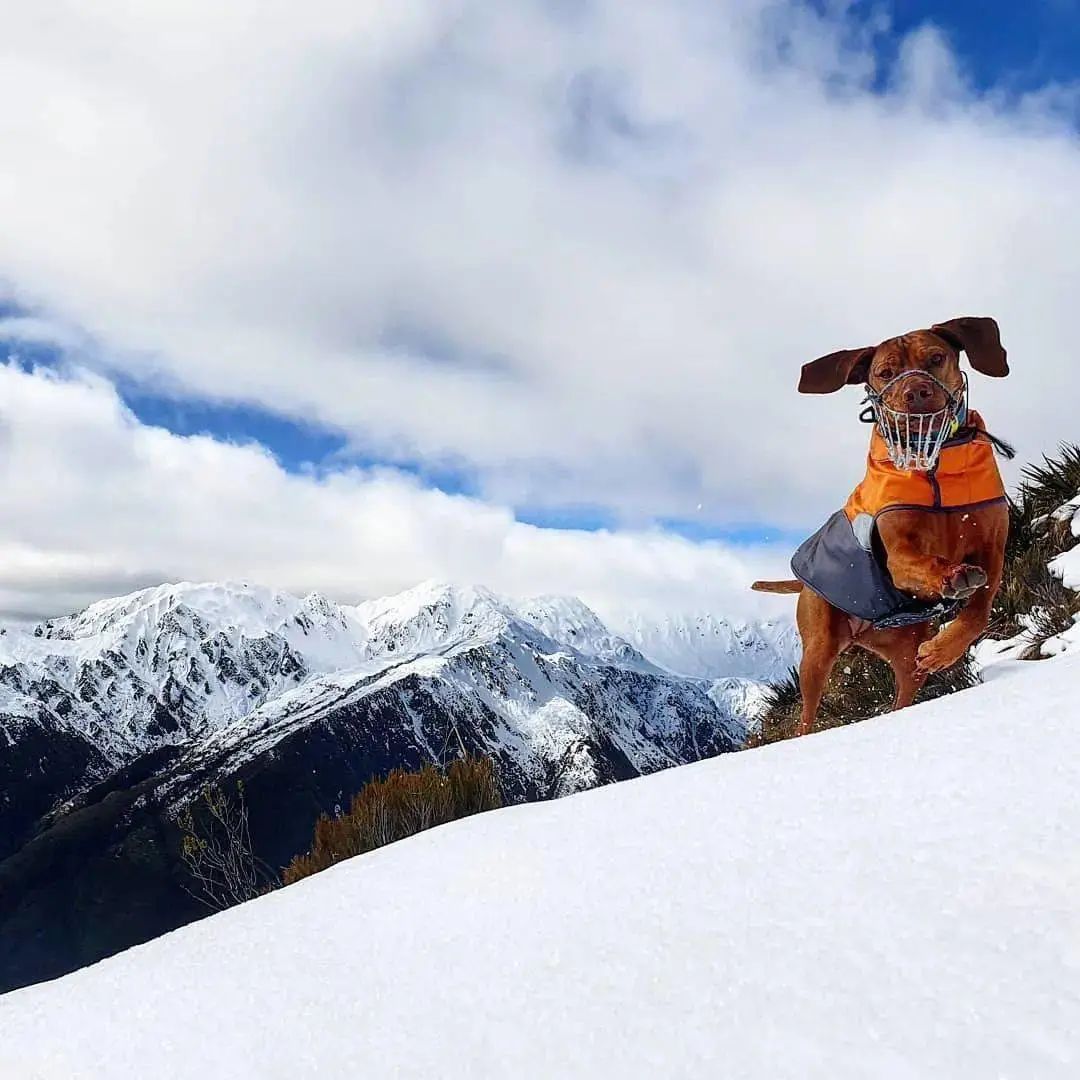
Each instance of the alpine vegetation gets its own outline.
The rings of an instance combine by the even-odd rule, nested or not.
[[[278,877],[269,866],[256,857],[252,848],[248,812],[241,783],[237,783],[235,798],[227,791],[208,786],[178,814],[177,821],[183,831],[181,848],[184,866],[192,884],[187,889],[212,909],[221,910],[263,894],[278,883]]]
[[[394,770],[386,778],[371,781],[354,796],[347,812],[334,817],[323,814],[316,823],[311,852],[295,857],[283,873],[284,884],[290,884],[339,862],[442,824],[501,806],[502,801],[492,761],[484,758],[463,758],[450,763],[445,772],[427,764],[417,771]]]
[[[1079,556],[1072,551],[1078,534],[1077,515],[1080,505],[1080,445],[1063,445],[1055,455],[1026,466],[1015,496],[1010,501],[1010,526],[1006,575],[993,612],[990,637],[1010,643],[1004,648],[1013,653],[1018,647],[1024,659],[1036,659],[1060,652],[1061,636],[1071,629],[1080,613],[1080,596],[1077,565]],[[980,654],[989,657],[1003,648],[986,642]]]
[[[893,673],[884,661],[862,650],[851,650],[842,657],[831,674],[814,730],[821,731],[861,721],[892,710],[895,691]],[[772,683],[764,691],[759,712],[750,727],[747,747],[757,747],[794,737],[801,712],[801,696],[797,669],[792,669],[784,680]],[[969,654],[954,666],[931,675],[916,696],[916,704],[977,685],[979,681],[976,665]]]

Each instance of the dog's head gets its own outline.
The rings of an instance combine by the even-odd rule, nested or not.
[[[1008,374],[1007,354],[1001,343],[998,325],[993,318],[962,317],[886,340],[878,345],[836,352],[819,358],[803,366],[799,387],[801,393],[831,393],[848,384],[868,384],[877,395],[884,391],[883,400],[893,410],[915,414],[936,412],[946,405],[946,392],[955,395],[964,388],[959,354],[964,351],[973,369],[987,375],[1001,377]],[[892,383],[901,372],[926,372],[929,377],[921,378],[913,376]]]

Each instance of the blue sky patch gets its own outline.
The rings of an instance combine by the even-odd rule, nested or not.
[[[977,89],[999,88],[1016,94],[1037,89],[1050,82],[1072,83],[1080,72],[1080,0],[896,0],[884,6],[877,0],[856,0],[852,9],[857,16],[867,17],[884,9],[890,16],[893,31],[879,43],[886,61],[895,60],[900,37],[930,22],[942,30]]]

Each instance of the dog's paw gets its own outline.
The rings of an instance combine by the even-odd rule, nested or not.
[[[979,567],[964,564],[956,567],[945,576],[942,587],[941,593],[944,599],[967,599],[979,589],[987,585],[988,579],[987,574]]]
[[[957,651],[955,647],[951,646],[947,639],[943,640],[940,634],[922,644],[917,651],[916,668],[919,673],[925,676],[945,669],[951,666],[959,660],[963,650]]]

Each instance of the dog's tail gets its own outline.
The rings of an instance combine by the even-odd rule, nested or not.
[[[796,594],[801,592],[804,584],[799,580],[765,581],[754,581],[751,587],[754,591],[782,594]]]

